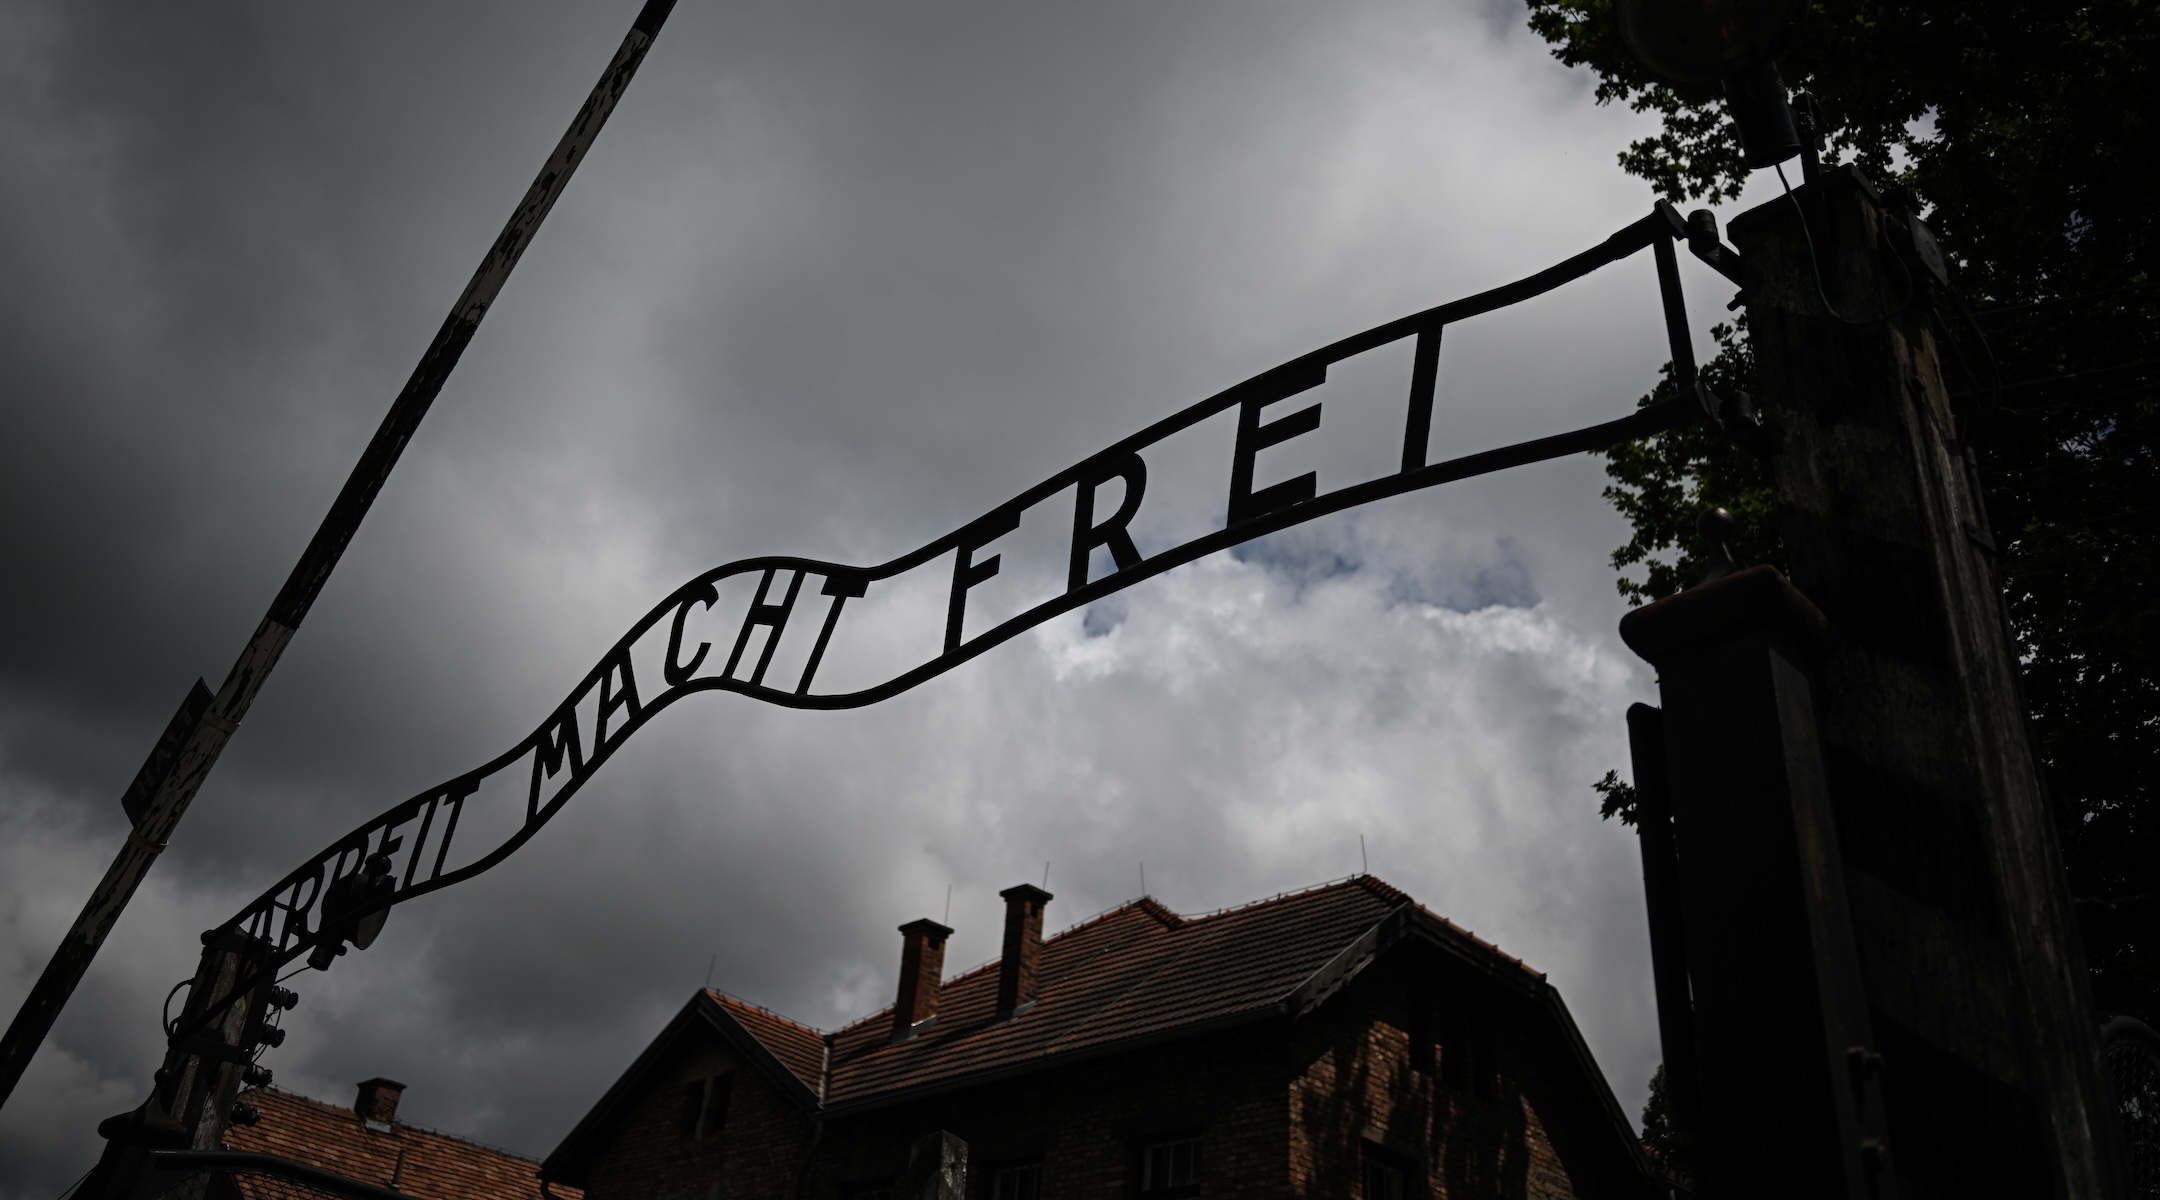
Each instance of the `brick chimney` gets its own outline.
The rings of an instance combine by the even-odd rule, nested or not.
[[[996,1014],[1001,1019],[1009,1018],[1032,1006],[1036,997],[1044,911],[1053,894],[1032,885],[1022,884],[999,893],[1007,902]]]
[[[899,930],[903,935],[903,953],[894,1013],[894,1037],[904,1039],[917,1025],[936,1016],[940,992],[945,943],[953,929],[926,918],[900,926]]]
[[[387,1132],[392,1126],[402,1092],[407,1085],[379,1077],[359,1082],[354,1111],[363,1124],[372,1129]]]

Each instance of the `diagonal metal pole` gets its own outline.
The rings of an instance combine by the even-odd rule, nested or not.
[[[314,536],[208,707],[186,704],[130,793],[131,809],[147,798],[123,849],[103,877],[0,1041],[0,1105],[4,1105],[56,1018],[165,844],[320,592],[400,456],[512,271],[630,83],[676,0],[647,0],[612,60],[478,268],[389,410]]]

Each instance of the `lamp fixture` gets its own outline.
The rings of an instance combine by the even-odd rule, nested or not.
[[[1635,59],[1653,75],[1671,84],[1722,82],[1749,168],[1758,169],[1786,161],[1801,153],[1801,143],[1773,56],[1788,42],[1806,9],[1806,0],[1614,0],[1614,16],[1621,40]]]

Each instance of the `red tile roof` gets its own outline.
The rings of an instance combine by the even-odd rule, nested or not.
[[[884,1093],[1242,1015],[1277,1010],[1290,992],[1406,899],[1392,888],[1367,877],[1193,919],[1179,917],[1150,898],[1121,906],[1044,941],[1035,1007],[1012,1020],[995,1021],[998,966],[993,962],[943,984],[936,1024],[905,1043],[892,1044],[890,1009],[834,1032],[828,1103],[838,1105]]]
[[[1043,942],[1036,1004],[1016,1019],[996,1021],[997,962],[986,963],[942,984],[936,1023],[906,1042],[892,1043],[890,1007],[826,1035],[714,990],[706,993],[810,1093],[832,1106],[1212,1023],[1282,1011],[1294,993],[1397,909],[1412,908],[1494,963],[1542,979],[1480,939],[1416,906],[1399,890],[1372,876],[1356,877],[1205,915],[1181,917],[1150,897],[1130,902],[1065,930]]]
[[[224,1136],[225,1148],[264,1153],[295,1160],[380,1187],[391,1187],[419,1200],[541,1200],[537,1161],[450,1135],[395,1121],[388,1133],[366,1129],[353,1111],[272,1087],[247,1093],[262,1118],[256,1125],[233,1125]],[[235,1175],[234,1180],[244,1200],[276,1200],[322,1194],[264,1175]],[[555,1183],[551,1190],[558,1200],[583,1200],[579,1189]]]
[[[825,1067],[826,1038],[820,1031],[787,1019],[763,1008],[708,988],[707,994],[715,1001],[785,1068],[813,1092],[818,1092]]]

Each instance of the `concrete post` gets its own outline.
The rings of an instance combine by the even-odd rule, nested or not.
[[[208,1177],[170,1177],[160,1180],[148,1175],[148,1151],[173,1149],[208,1150],[218,1149],[265,1013],[271,984],[265,979],[211,1016],[202,1028],[170,1044],[151,1096],[135,1111],[106,1120],[98,1131],[109,1140],[106,1150],[81,1190],[81,1196],[110,1200],[145,1195],[166,1195],[185,1200],[205,1194]],[[179,1019],[181,1027],[193,1024],[210,1002],[232,996],[233,989],[256,975],[271,957],[268,942],[227,931],[208,940]]]
[[[1679,847],[1675,870],[1692,1003],[1659,977],[1660,1018],[1668,1043],[1683,1036],[1666,1010],[1688,1004],[1694,1035],[1694,1078],[1668,1048],[1668,1096],[1698,1084],[1701,1101],[1696,1183],[1705,1200],[1745,1197],[1887,1199],[1898,1195],[1887,1157],[1875,1049],[1855,951],[1807,669],[1825,634],[1824,618],[1772,568],[1757,566],[1630,613],[1620,627],[1628,645],[1657,667],[1664,711],[1655,723],[1631,712],[1631,724],[1662,726],[1663,750],[1641,744],[1637,761],[1663,759],[1662,783]]]
[[[1638,796],[1637,821],[1665,1077],[1669,1122],[1682,1137],[1699,1141],[1703,1121],[1684,927],[1686,908],[1671,814],[1665,750],[1666,730],[1661,710],[1637,703],[1627,713],[1634,784]]]
[[[1832,634],[1813,676],[1822,750],[1869,1017],[1882,1054],[1890,1143],[1900,1177],[1916,1195],[2120,1196],[2122,1149],[2100,1074],[2094,1016],[2050,814],[2026,729],[1991,556],[1993,552],[1928,322],[1931,240],[1915,241],[1909,216],[1888,210],[1864,178],[1845,167],[1735,219],[1772,470],[1791,581],[1826,617]]]

